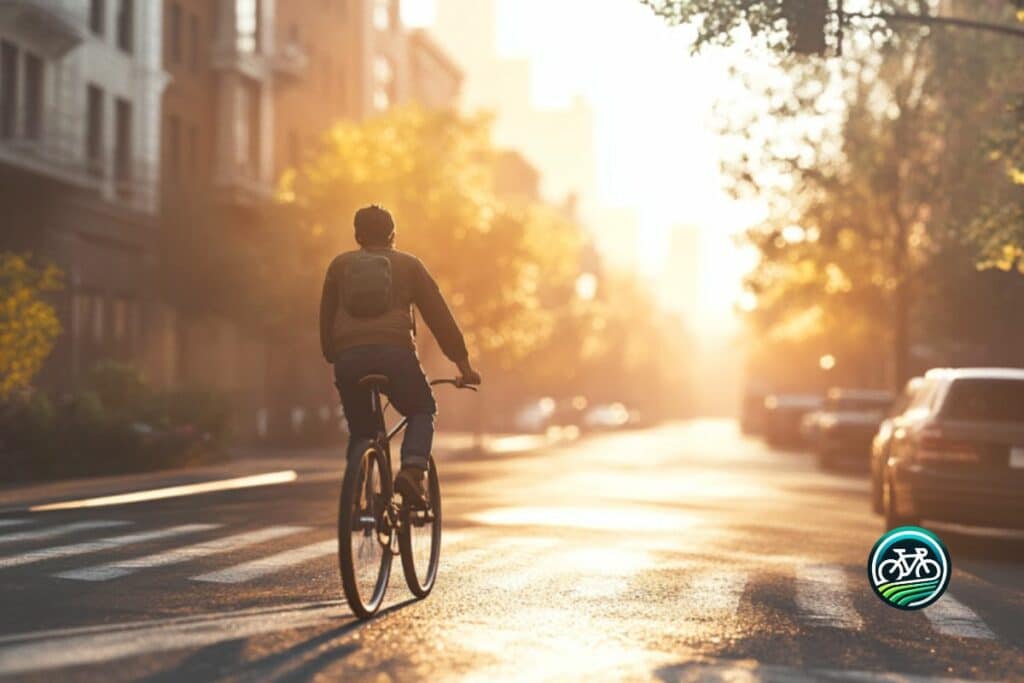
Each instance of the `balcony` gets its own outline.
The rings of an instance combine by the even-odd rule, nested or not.
[[[14,35],[21,37],[32,43],[47,58],[59,58],[83,42],[87,36],[84,17],[80,17],[66,9],[66,4],[55,0],[0,0],[0,27]]]
[[[277,48],[272,52],[239,48],[236,41],[220,41],[213,49],[212,64],[215,69],[235,71],[253,79],[260,80],[276,77],[288,80],[297,80],[305,77],[309,66],[309,56],[302,46],[295,43],[291,43]]]
[[[306,50],[297,43],[289,43],[278,48],[271,58],[272,69],[277,76],[290,80],[298,80],[305,77],[309,66],[309,59]]]
[[[44,178],[107,199],[129,209],[150,213],[156,210],[156,189],[157,177],[152,164],[133,159],[115,165],[108,150],[103,150],[98,158],[88,159],[84,153],[85,143],[76,128],[82,121],[70,116],[59,116],[51,111],[31,133],[22,127],[13,134],[0,138],[0,166],[14,172]]]
[[[276,189],[272,183],[258,178],[250,167],[240,164],[232,168],[222,169],[215,174],[213,181],[220,200],[227,204],[235,206],[254,207],[269,203],[275,199]]]

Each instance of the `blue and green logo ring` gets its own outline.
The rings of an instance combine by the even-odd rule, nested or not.
[[[952,572],[951,557],[944,543],[931,531],[917,526],[906,526],[891,530],[878,539],[868,557],[867,571],[870,585],[877,596],[888,605],[903,610],[920,610],[936,602],[946,592]]]

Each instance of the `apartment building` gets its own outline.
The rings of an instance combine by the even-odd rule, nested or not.
[[[161,67],[160,6],[156,3],[133,0],[0,0],[0,249],[28,251],[63,268],[66,287],[55,299],[64,332],[42,378],[43,385],[59,390],[68,388],[99,358],[137,359],[146,346],[145,323],[151,292],[154,222],[159,203],[156,181],[159,155],[160,95],[167,79]]]

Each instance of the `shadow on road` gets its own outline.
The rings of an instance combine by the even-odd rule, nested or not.
[[[1024,535],[1017,533],[995,534],[984,534],[955,530],[940,529],[938,532],[950,551],[955,565],[958,560],[968,560],[1012,564],[1024,564]]]
[[[261,657],[252,658],[254,639],[242,639],[219,643],[198,650],[176,664],[173,668],[141,679],[145,683],[174,683],[184,680],[245,680],[306,681],[357,651],[361,646],[359,642],[333,643],[337,640],[356,631],[363,626],[418,602],[417,598],[410,598],[383,609],[370,621],[351,620],[342,625],[291,644],[286,649],[273,651]]]

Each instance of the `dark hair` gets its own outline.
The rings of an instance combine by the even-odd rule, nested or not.
[[[354,216],[355,240],[362,246],[387,246],[393,242],[395,227],[392,215],[385,209],[375,204],[359,209]]]

